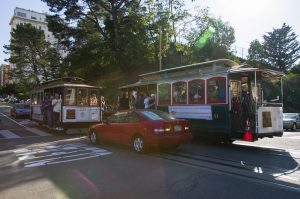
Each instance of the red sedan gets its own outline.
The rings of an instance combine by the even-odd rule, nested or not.
[[[190,133],[188,121],[174,118],[170,115],[164,112],[155,110],[146,110],[132,110],[117,112],[106,119],[103,123],[94,125],[89,129],[88,136],[92,144],[96,144],[100,142],[108,142],[119,143],[132,146],[135,151],[140,153],[145,151],[146,147],[169,146],[177,146],[181,143],[191,141],[192,137],[191,133]]]

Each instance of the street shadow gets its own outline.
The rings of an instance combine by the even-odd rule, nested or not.
[[[299,161],[300,157],[293,155],[288,151],[283,149],[271,148],[273,147],[268,148],[256,146],[252,146],[240,144],[230,144],[232,145],[198,142],[195,143],[182,145],[181,146],[178,151],[181,153],[192,154],[201,157],[205,157],[213,160],[214,161],[219,161],[225,164],[229,164],[237,165],[237,168],[239,168],[247,170],[254,175],[260,176],[261,175],[265,175],[274,180],[275,183],[280,181],[291,186],[296,186],[300,189],[299,182],[299,178],[300,170]]]
[[[0,186],[0,192],[8,190],[13,190],[21,186],[41,181],[47,181],[51,183],[56,192],[62,193],[61,198],[98,198],[101,196],[120,196],[120,190],[124,191],[124,198],[136,198],[144,196],[135,194],[140,193],[135,185],[141,184],[151,190],[155,188],[155,183],[159,182],[166,186],[164,192],[166,194],[164,198],[175,198],[179,196],[184,196],[188,198],[184,193],[197,193],[194,198],[198,198],[200,193],[201,185],[205,186],[205,178],[208,177],[207,172],[200,172],[201,168],[196,171],[185,165],[178,165],[168,160],[162,159],[152,156],[152,153],[165,153],[165,150],[151,151],[151,153],[146,155],[141,155],[133,152],[131,148],[120,145],[108,144],[102,144],[97,146],[93,146],[89,144],[88,140],[84,140],[84,146],[80,145],[82,143],[76,143],[76,149],[74,143],[62,140],[53,144],[47,144],[51,141],[47,138],[48,140],[30,142],[30,143],[17,143],[12,144],[11,150],[22,150],[29,147],[43,151],[35,156],[47,155],[43,148],[38,148],[38,144],[47,145],[51,153],[51,157],[46,156],[44,159],[60,158],[66,154],[62,153],[58,153],[60,149],[64,152],[79,151],[84,149],[83,154],[90,155],[96,152],[115,151],[114,158],[110,156],[101,156],[96,160],[92,158],[88,159],[80,159],[68,162],[68,158],[54,160],[61,161],[66,161],[62,164],[49,164],[33,167],[24,167],[27,163],[18,159],[20,152],[0,152],[0,177],[5,180]],[[254,176],[266,175],[271,178],[276,182],[281,182],[288,186],[298,186],[297,183],[282,181],[278,177],[278,175],[292,175],[299,170],[299,166],[296,160],[288,151],[274,148],[266,148],[234,144],[232,145],[220,145],[205,143],[190,143],[180,145],[177,150],[171,149],[172,153],[176,154],[181,153],[212,159],[216,162],[227,162],[227,164],[239,164],[241,169],[242,168]],[[162,198],[163,195],[157,195],[161,197],[154,197],[155,192],[149,193],[147,188],[144,192],[149,194],[148,198]],[[220,180],[219,176],[216,175],[211,183],[216,184],[223,184]],[[162,177],[158,180],[155,180],[150,177],[155,174]],[[111,195],[111,189],[116,191],[116,195]],[[131,169],[130,165],[139,165]],[[241,181],[246,185],[250,181]],[[257,167],[258,171],[254,171]],[[37,192],[42,193],[38,189]],[[63,145],[64,148],[59,148]]]
[[[43,174],[39,172],[33,172],[20,166],[20,162],[14,154],[10,152],[1,152],[0,157],[1,162],[0,167],[0,175],[1,181],[0,186],[0,190],[2,197],[6,198],[3,192],[7,191],[12,190],[19,186],[23,186],[30,182],[37,181],[42,178],[43,178]]]

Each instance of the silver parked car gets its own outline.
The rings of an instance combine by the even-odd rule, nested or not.
[[[290,129],[294,131],[298,128],[300,128],[300,115],[297,113],[284,113],[283,116],[283,128],[286,130]]]
[[[29,117],[31,112],[31,109],[29,104],[27,104],[17,103],[16,105],[15,103],[11,109],[11,116],[15,118],[22,117]]]

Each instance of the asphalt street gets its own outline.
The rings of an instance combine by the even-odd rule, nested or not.
[[[90,144],[89,140],[83,135],[66,135],[50,132],[27,119],[12,119],[9,115],[9,107],[5,104],[0,104],[0,199],[23,198],[123,198],[300,198],[300,175],[299,171],[300,151],[300,131],[294,132],[286,132],[282,138],[266,138],[253,143],[241,142],[234,142],[232,146],[224,145],[208,144],[201,142],[181,145],[177,150],[168,150],[162,151],[154,150],[146,154],[138,154],[134,152],[130,148],[117,145],[103,144],[95,146]]]

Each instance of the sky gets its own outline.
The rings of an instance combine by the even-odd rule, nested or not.
[[[234,45],[235,47],[236,45],[240,55],[243,48],[244,55],[248,48],[249,48],[250,42],[256,39],[262,41],[262,37],[265,33],[270,32],[275,28],[280,28],[284,22],[285,23],[290,26],[297,35],[300,35],[300,14],[299,10],[300,6],[300,0],[194,0],[192,3],[191,0],[185,0],[188,8],[193,11],[196,6],[200,6],[202,8],[209,7],[213,16],[229,23],[235,30],[235,35],[236,41]],[[0,28],[1,32],[0,36],[0,64],[6,64],[3,60],[9,56],[3,53],[4,50],[3,45],[9,44],[10,34],[10,29],[9,22],[13,14],[14,7],[18,7],[33,10],[39,12],[48,12],[48,6],[40,0],[7,0],[2,2],[0,9]],[[298,41],[300,41],[300,36],[298,36]]]

